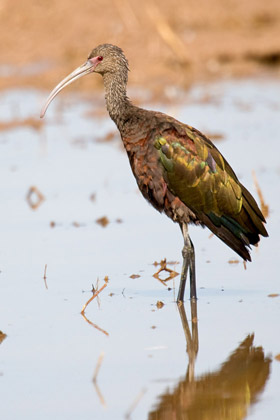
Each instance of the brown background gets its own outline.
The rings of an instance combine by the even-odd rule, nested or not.
[[[130,83],[151,88],[156,93],[162,92],[165,85],[176,85],[186,87],[194,81],[261,74],[269,72],[279,77],[280,51],[280,0],[177,0],[173,1],[159,0],[37,0],[0,0],[0,38],[1,52],[0,75],[0,88],[25,85],[50,89],[65,75],[84,62],[90,50],[97,45],[104,42],[115,43],[123,48],[130,62]],[[88,88],[88,84],[84,80],[70,88],[75,89]],[[94,78],[93,84],[101,85],[101,78]]]

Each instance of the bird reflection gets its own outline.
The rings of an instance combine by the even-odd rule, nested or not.
[[[186,376],[186,377],[190,383],[194,380],[195,365],[195,361],[197,356],[199,346],[198,339],[198,330],[197,307],[197,300],[192,298],[190,302],[191,308],[191,322],[192,328],[190,329],[186,314],[184,305],[181,303],[178,304],[178,308],[185,336],[187,345],[187,352],[189,361]]]
[[[269,375],[271,359],[265,356],[262,347],[253,346],[254,334],[248,335],[221,366],[218,370],[196,377],[194,371],[196,358],[198,350],[198,330],[196,301],[191,301],[192,325],[191,330],[186,316],[184,305],[178,307],[186,339],[189,362],[186,374],[177,384],[173,390],[168,389],[165,393],[160,396],[156,408],[149,413],[148,420],[167,420],[171,419],[206,420],[240,420],[245,418],[251,405],[256,403],[267,382]]]
[[[0,344],[4,341],[7,336],[7,335],[0,330]]]

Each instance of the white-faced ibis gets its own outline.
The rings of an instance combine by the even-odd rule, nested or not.
[[[196,300],[195,258],[194,247],[188,232],[188,223],[207,227],[224,242],[245,260],[251,261],[249,252],[250,244],[255,245],[260,241],[259,235],[268,236],[264,225],[265,219],[253,197],[239,181],[233,170],[218,150],[208,138],[196,129],[162,113],[142,109],[133,105],[127,97],[126,88],[128,77],[128,62],[123,52],[119,47],[109,44],[103,44],[93,49],[86,62],[75,70],[57,85],[49,96],[41,113],[42,118],[51,101],[63,88],[79,78],[90,73],[98,73],[102,75],[105,89],[106,106],[110,116],[118,128],[139,188],[144,197],[159,211],[164,213],[180,226],[184,239],[183,254],[183,264],[177,301],[183,301],[187,272],[190,271],[190,297]]]

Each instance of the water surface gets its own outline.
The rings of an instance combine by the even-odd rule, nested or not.
[[[21,90],[2,92],[0,102],[0,124],[19,123],[1,131],[0,144],[1,207],[0,214],[0,300],[1,310],[0,329],[6,336],[0,336],[0,375],[1,415],[5,420],[58,418],[63,419],[166,419],[187,417],[191,419],[277,419],[279,410],[280,362],[275,358],[280,352],[279,328],[280,296],[268,297],[279,293],[279,179],[280,175],[279,152],[279,82],[256,80],[223,83],[196,87],[178,105],[142,104],[147,107],[163,111],[217,138],[217,145],[248,189],[258,198],[252,174],[253,169],[269,209],[267,228],[271,237],[252,250],[252,260],[245,271],[241,259],[207,230],[191,228],[191,236],[196,248],[198,293],[197,313],[192,324],[190,302],[184,303],[192,337],[188,337],[186,321],[174,302],[179,282],[178,276],[165,286],[152,276],[157,269],[152,263],[164,259],[180,262],[168,267],[180,272],[182,240],[179,227],[153,209],[140,195],[118,136],[107,142],[104,138],[116,129],[104,112],[104,103],[101,97],[83,98],[62,93],[51,106],[41,128],[20,124],[27,119],[37,120],[46,92]],[[86,309],[86,320],[79,312],[91,295],[92,285],[102,287],[106,275],[109,279],[107,286]],[[33,185],[42,193],[44,199],[35,211],[27,202],[26,195]],[[110,223],[104,228],[95,221],[105,215]],[[156,306],[159,300],[165,304],[161,309]]]

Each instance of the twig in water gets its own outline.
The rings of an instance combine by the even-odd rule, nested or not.
[[[108,276],[105,276],[104,280],[105,282],[103,286],[98,290],[96,290],[93,286],[92,293],[93,291],[93,296],[85,303],[82,309],[81,314],[86,321],[87,322],[95,328],[106,335],[109,336],[108,332],[102,329],[87,318],[85,314],[85,310],[88,305],[94,298],[98,296],[101,291],[107,286],[109,280]],[[98,286],[98,281],[97,284]]]
[[[103,286],[98,290],[95,291],[93,295],[84,305],[82,309],[81,314],[84,315],[85,310],[88,305],[94,298],[98,296],[101,291],[107,286],[108,282],[108,277],[106,276],[104,280],[105,280],[105,282]]]
[[[106,404],[103,396],[97,383],[95,382],[93,383],[97,394],[99,399],[102,406],[106,408]]]
[[[160,281],[160,282],[166,286],[166,281],[167,281],[177,276],[178,274],[180,274],[173,270],[168,268],[167,265],[166,259],[163,259],[160,263],[160,268],[157,272],[153,274],[153,277]],[[159,274],[163,271],[166,271],[170,275],[165,279],[164,280],[159,277]]]
[[[46,289],[48,289],[47,280],[46,282],[47,277],[46,274],[47,268],[47,264],[45,264],[44,271],[44,276],[43,277]]]
[[[93,377],[93,382],[96,382],[97,380],[97,376],[99,372],[104,356],[104,352],[101,352],[100,356],[99,356],[95,370]]]
[[[30,207],[34,210],[36,210],[42,203],[45,199],[44,195],[42,194],[36,186],[31,186],[28,191],[26,197],[26,199]]]
[[[141,391],[140,392],[131,405],[129,409],[125,415],[125,419],[129,420],[131,417],[132,412],[134,411],[139,402],[142,398],[146,391],[146,389],[144,389]]]
[[[104,352],[101,352],[100,356],[99,356],[95,370],[93,377],[93,382],[96,392],[101,403],[105,408],[106,406],[106,404],[102,394],[98,386],[97,381],[97,376],[101,365],[104,357]]]
[[[259,197],[261,210],[265,218],[267,218],[269,215],[269,206],[265,203],[264,199],[259,183],[258,183],[255,171],[253,169],[252,173],[253,179],[257,193]]]
[[[103,329],[101,328],[96,324],[95,324],[87,318],[85,314],[81,312],[81,314],[86,322],[88,323],[96,329],[101,332],[107,336],[109,336],[109,333]]]

